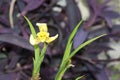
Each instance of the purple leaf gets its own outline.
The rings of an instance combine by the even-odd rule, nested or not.
[[[45,0],[32,0],[30,1],[29,1],[27,5],[24,9],[21,14],[24,15],[29,11],[35,10],[36,9],[42,5]]]
[[[67,15],[68,13],[69,23],[70,31],[74,30],[73,29],[77,24],[80,20],[81,17],[80,14],[79,10],[74,1],[75,0],[66,0],[67,4]],[[79,46],[80,44],[84,42],[88,34],[88,31],[84,31],[83,28],[80,28],[77,32],[75,37],[73,41],[73,47],[75,48]],[[74,13],[73,14],[73,12],[74,12]]]
[[[28,3],[32,1],[34,0],[21,0],[27,3]]]
[[[110,18],[105,16],[104,17],[109,27],[112,28],[112,22]]]
[[[0,17],[0,23],[8,27],[9,26],[9,22],[7,18],[6,19],[4,15],[3,15],[1,16]]]
[[[9,34],[14,33],[14,30],[13,29],[1,27],[0,30],[0,34],[7,34],[5,33]]]
[[[33,48],[26,39],[22,38],[22,37],[11,34],[1,34],[0,37],[0,41],[5,42],[18,46],[29,50],[33,50]]]
[[[90,64],[88,63],[86,64],[85,64],[91,73],[93,74],[96,79],[97,80],[109,80],[108,76],[107,75],[104,67],[103,66],[103,65]]]
[[[1,74],[0,76],[0,80],[17,80],[17,74],[15,73],[10,73],[8,74]]]
[[[103,15],[107,17],[107,16],[113,19],[118,18],[120,17],[120,14],[116,13],[118,12],[110,11],[103,11]]]
[[[99,69],[98,73],[94,73],[94,75],[96,79],[97,80],[109,80],[109,79],[104,68],[100,70]]]
[[[88,36],[88,34],[89,32],[84,30],[82,27],[77,31],[77,32],[74,38],[74,40],[73,47],[76,48],[85,41]]]
[[[114,50],[110,47],[109,47],[108,43],[99,43],[98,45],[98,42],[95,42],[89,45],[91,46],[87,48],[86,53],[90,54],[90,55],[95,53],[96,54],[97,54],[103,51]]]

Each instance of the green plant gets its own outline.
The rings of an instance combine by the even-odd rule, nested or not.
[[[31,33],[30,38],[30,44],[34,46],[34,49],[35,55],[33,59],[33,66],[34,66],[31,80],[39,80],[40,79],[39,75],[40,77],[39,71],[40,73],[40,69],[42,62],[43,62],[47,47],[48,44],[55,40],[58,36],[58,34],[52,37],[49,37],[49,33],[47,29],[47,24],[45,23],[39,23],[35,24],[39,27],[40,32],[36,33],[36,32],[32,24],[28,18],[24,16],[24,17],[29,25],[32,35]],[[44,45],[42,49],[40,51],[39,44],[39,43],[43,43]]]
[[[41,65],[44,59],[45,54],[47,47],[48,44],[55,40],[58,36],[58,34],[52,37],[49,37],[49,33],[47,29],[47,24],[45,23],[39,23],[35,24],[39,27],[40,32],[36,33],[36,32],[32,24],[28,18],[24,16],[24,17],[29,25],[32,35],[31,33],[30,38],[30,42],[32,46],[33,44],[35,53],[35,58],[33,58],[33,62],[35,64],[33,64],[34,66],[31,80],[39,80],[40,78],[39,79],[40,73],[39,75]],[[60,67],[55,77],[55,80],[62,80],[62,78],[67,69],[71,67],[71,66],[75,66],[70,62],[72,62],[71,59],[78,51],[87,45],[101,37],[107,35],[105,34],[101,35],[85,42],[80,45],[74,50],[72,52],[72,49],[73,39],[79,27],[83,22],[83,20],[81,20],[73,30],[72,33],[71,33],[67,43],[65,51],[64,50],[64,55],[62,61],[60,65]],[[42,49],[40,50],[39,46],[39,42],[40,44],[41,42],[45,44],[44,45]],[[76,78],[76,80],[78,80],[83,76],[79,76],[81,77]]]
[[[64,54],[62,61],[60,65],[60,67],[57,74],[55,78],[55,80],[62,80],[62,78],[67,69],[71,67],[71,66],[75,66],[71,64],[71,58],[81,49],[87,45],[101,37],[107,35],[105,34],[101,35],[92,39],[85,42],[80,45],[74,50],[72,52],[71,48],[72,50],[73,39],[79,27],[83,22],[83,20],[81,20],[73,30],[68,40]]]

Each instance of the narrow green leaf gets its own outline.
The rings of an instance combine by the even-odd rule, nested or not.
[[[107,34],[102,34],[104,35],[101,35],[92,39],[91,39],[87,41],[82,44],[77,48],[70,54],[69,59],[71,58],[81,49],[92,42],[106,35]]]
[[[81,20],[75,27],[71,33],[70,36],[68,40],[68,44],[72,41],[77,31],[81,24],[82,24],[83,20]]]
[[[63,66],[60,67],[62,68],[60,68],[58,73],[57,74],[55,78],[55,80],[62,80],[62,78],[64,74],[67,70],[67,69],[71,67],[71,60],[69,60],[71,59],[67,60],[67,62],[65,62]]]
[[[75,79],[75,80],[79,80],[85,76],[83,75],[84,76],[80,76]]]
[[[48,44],[44,43],[44,46],[42,50],[41,51],[40,58],[39,56],[40,64],[41,65],[44,59],[45,54],[47,49],[47,45]]]
[[[72,41],[71,44],[70,42],[66,48],[65,52],[64,53],[64,58],[63,59],[64,61],[68,58],[71,51],[72,45]]]
[[[34,73],[38,73],[39,72],[39,68],[41,68],[39,67],[39,56],[40,56],[40,48],[39,48],[39,45],[34,45],[34,51],[36,52],[34,54],[35,54],[35,59],[34,59],[34,70],[33,71]],[[38,67],[39,67],[39,68]]]
[[[71,43],[67,45],[70,45],[66,47],[67,49],[64,54],[64,57],[61,64],[58,72],[56,76],[57,77],[61,76],[64,71],[63,71],[66,67],[66,63],[69,61],[65,59],[68,59],[69,55],[67,55],[67,53],[70,54],[72,46],[72,41]]]
[[[35,58],[35,60],[38,60],[40,55],[40,49],[38,44],[36,45],[34,45]]]
[[[66,46],[66,48],[64,53],[64,55],[62,60],[62,62],[55,78],[55,80],[58,80],[61,79],[62,76],[61,75],[63,75],[67,69],[66,67],[66,65],[69,59],[70,53],[71,52],[71,48],[72,48],[72,41],[79,27],[80,27],[81,24],[82,24],[83,20],[81,20],[73,30],[71,33]],[[58,79],[58,78],[60,78]],[[66,68],[66,69],[65,68]],[[65,69],[65,70],[64,69]]]
[[[64,55],[63,60],[64,62],[64,58],[65,60],[68,56],[69,58],[70,53],[68,53],[68,49],[70,46],[75,35],[77,31],[81,24],[82,24],[83,20],[81,20],[73,30],[71,33],[69,38],[67,44]]]
[[[33,62],[34,66],[33,70],[32,77],[33,78],[37,76],[38,77],[40,69],[39,65],[40,66],[39,62],[40,63],[39,59],[40,55],[40,49],[38,44],[36,45],[34,45],[35,57],[34,59],[33,57]],[[34,38],[38,37],[37,36],[36,32],[32,24],[28,18],[24,16],[24,17],[29,25],[31,32]]]
[[[25,16],[24,17],[29,25],[31,32],[34,38],[36,38],[36,32],[32,24],[29,19]]]

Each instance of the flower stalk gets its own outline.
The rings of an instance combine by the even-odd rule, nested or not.
[[[40,76],[39,78],[40,74],[40,68],[42,63],[44,59],[45,54],[47,49],[47,45],[52,42],[56,39],[57,39],[58,35],[57,33],[55,36],[51,37],[50,38],[48,30],[47,25],[46,23],[37,23],[36,25],[38,26],[39,30],[39,31],[37,34],[32,24],[28,18],[24,16],[24,17],[29,25],[32,35],[31,33],[30,38],[29,40],[30,44],[34,46],[34,52],[35,54],[33,60],[33,70],[31,80],[40,80]],[[45,44],[44,45],[42,49],[40,51],[39,44],[41,43]]]

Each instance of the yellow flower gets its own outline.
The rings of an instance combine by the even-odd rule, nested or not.
[[[32,33],[30,36],[30,43],[31,45],[35,45],[40,43],[42,42],[45,43],[43,42],[49,43],[53,42],[58,36],[58,34],[54,35],[56,36],[50,37],[49,36],[49,32],[48,31],[47,24],[45,23],[36,23],[36,24],[39,28],[40,32],[37,33],[37,37],[35,38],[34,39]]]

